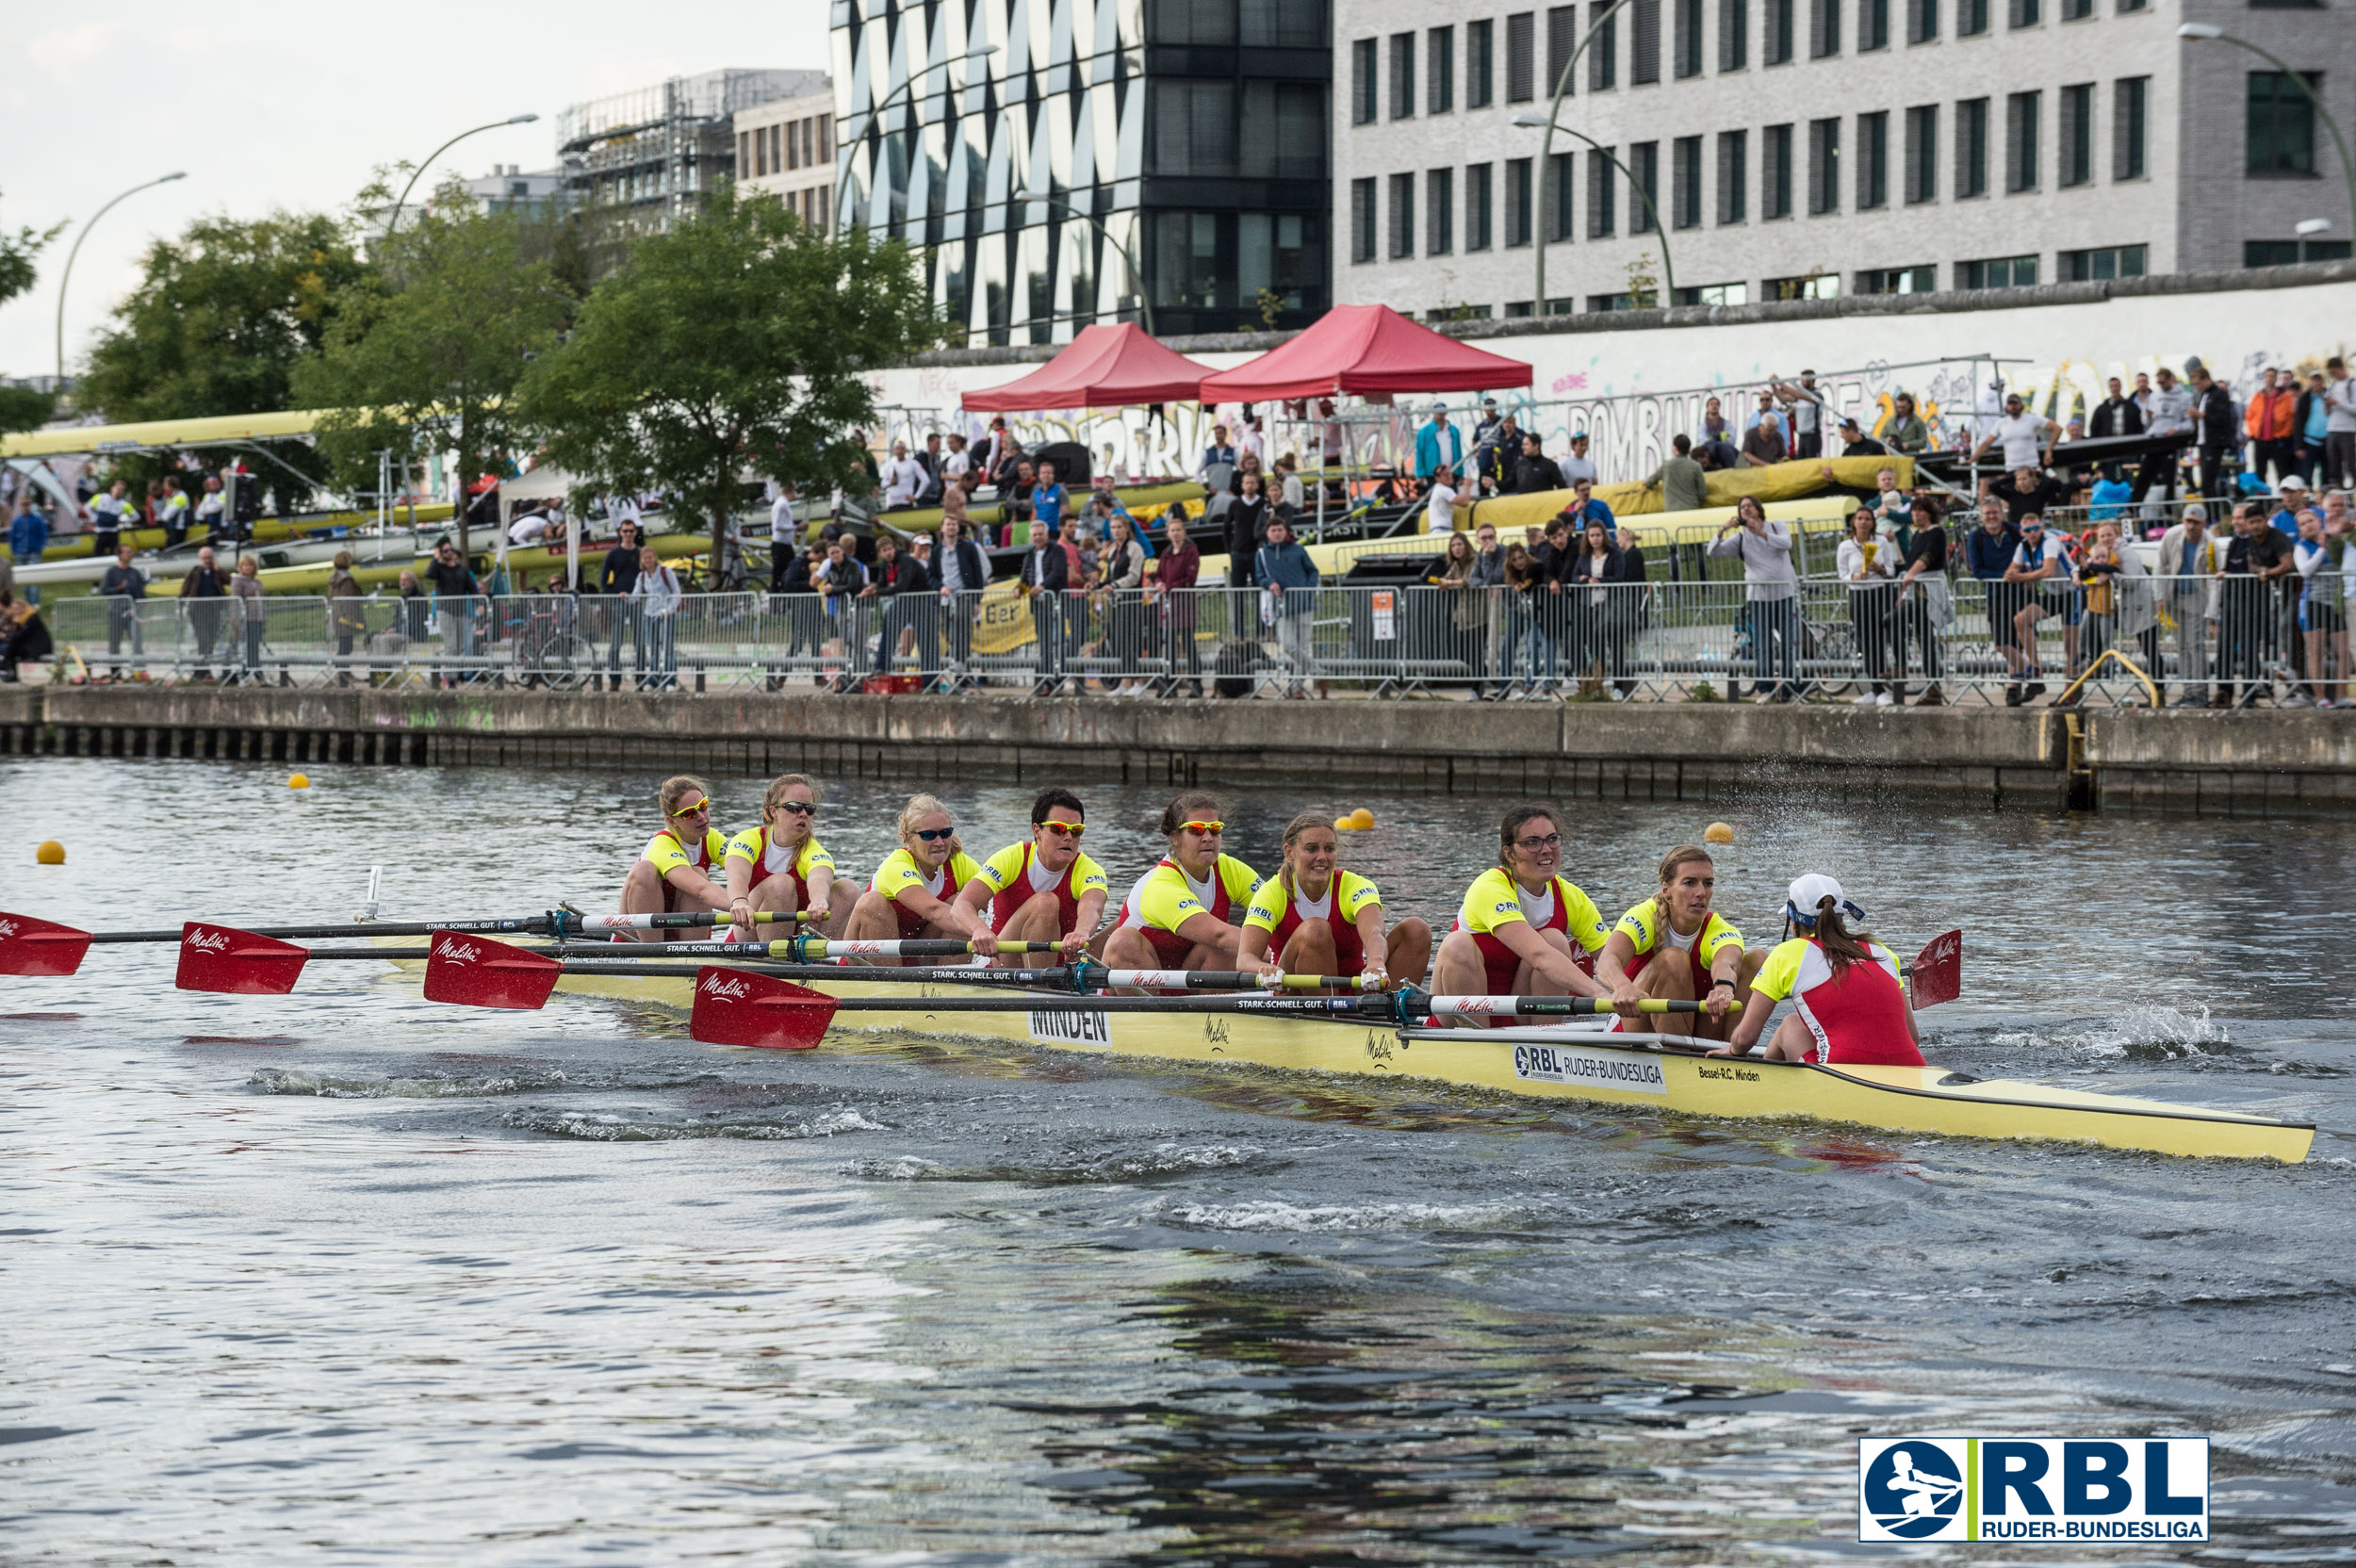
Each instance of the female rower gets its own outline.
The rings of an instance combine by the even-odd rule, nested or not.
[[[697,912],[728,908],[729,900],[723,882],[728,837],[712,825],[710,790],[698,778],[679,775],[661,784],[658,798],[665,821],[628,873],[618,903],[623,914]],[[660,930],[634,933],[635,940],[658,942],[666,940],[668,934]],[[701,939],[709,933],[688,933]]]
[[[1660,891],[1623,915],[1606,943],[1596,974],[1610,986],[1613,1003],[1623,1004],[1644,998],[1699,1000],[1705,1004],[1701,1015],[1671,1015],[1658,1021],[1659,1033],[1689,1033],[1722,1041],[1750,1000],[1752,980],[1768,956],[1766,950],[1746,951],[1740,932],[1713,910],[1714,865],[1706,848],[1682,843],[1666,854],[1659,867]]]
[[[1283,865],[1252,895],[1240,931],[1239,968],[1266,971],[1272,966],[1287,973],[1371,977],[1388,988],[1399,984],[1420,987],[1430,956],[1432,939],[1427,923],[1412,916],[1386,934],[1381,894],[1371,880],[1338,867],[1338,836],[1326,817],[1306,812],[1289,823],[1283,836]]]
[[[1250,865],[1223,853],[1223,803],[1207,792],[1189,792],[1178,796],[1164,812],[1159,828],[1169,841],[1170,854],[1136,884],[1121,910],[1120,924],[1104,942],[1104,962],[1112,968],[1238,969],[1240,934],[1229,916],[1246,906],[1261,880]]]
[[[1454,929],[1440,943],[1433,988],[1441,993],[1609,996],[1610,990],[1592,977],[1594,956],[1605,948],[1609,932],[1592,898],[1560,875],[1562,836],[1555,813],[1545,808],[1525,805],[1506,813],[1500,832],[1498,865],[1479,876],[1466,890]]]
[[[1743,1056],[1758,1040],[1778,999],[1792,997],[1796,1011],[1778,1027],[1764,1054],[1768,1060],[1849,1065],[1923,1066],[1918,1032],[1896,956],[1863,931],[1850,932],[1843,917],[1862,923],[1865,917],[1831,876],[1810,874],[1791,883],[1785,917],[1801,934],[1774,948],[1755,978],[1749,1002],[1718,1055]]]
[[[1108,894],[1108,880],[1102,867],[1078,847],[1085,830],[1083,807],[1077,796],[1062,788],[1049,788],[1037,797],[1031,811],[1031,838],[1005,847],[984,862],[957,894],[957,906],[968,915],[980,916],[987,907],[987,924],[996,936],[1010,940],[1060,942],[1067,959],[1082,955],[1099,924]],[[1000,961],[1007,967],[1028,967],[1027,961],[1011,956]]]
[[[787,774],[775,780],[764,796],[761,825],[738,833],[728,844],[724,865],[729,910],[738,922],[732,932],[741,941],[793,935],[798,930],[831,937],[841,936],[859,891],[851,881],[836,876],[835,861],[813,833],[819,797],[813,781],[801,774]],[[806,923],[780,923],[764,934],[748,917],[757,912],[794,913],[806,909],[819,912],[823,919]]]
[[[856,940],[933,939],[986,940],[993,938],[986,920],[951,900],[980,868],[962,851],[949,808],[932,794],[912,795],[898,816],[897,826],[902,847],[884,858],[875,874],[868,890],[858,898],[844,925],[845,938]],[[881,958],[869,961],[886,967],[900,967],[898,958]]]

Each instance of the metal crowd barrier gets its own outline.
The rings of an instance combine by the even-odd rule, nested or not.
[[[330,685],[443,684],[702,691],[723,686],[908,692],[974,688],[1222,694],[1471,693],[1504,699],[1706,700],[1742,696],[1920,698],[1934,683],[1946,702],[2000,702],[2011,686],[2041,685],[2049,697],[2090,669],[2086,701],[2186,700],[2348,679],[2348,641],[2321,612],[2304,618],[2292,590],[2249,579],[2133,578],[2106,593],[2071,583],[2011,584],[1963,580],[1904,590],[1808,578],[1785,599],[1753,600],[1740,580],[1661,581],[1580,587],[1332,586],[1274,597],[1254,587],[1096,591],[1026,596],[1007,582],[977,594],[873,598],[752,592],[686,596],[672,612],[610,596],[545,594],[467,598],[268,598],[254,615],[237,600],[68,598],[48,609],[64,678]]]

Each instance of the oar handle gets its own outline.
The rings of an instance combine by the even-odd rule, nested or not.
[[[1086,987],[1117,987],[1165,989],[1235,991],[1349,989],[1368,990],[1379,988],[1362,976],[1334,976],[1278,973],[1266,978],[1254,972],[1179,971],[1105,969],[1091,965],[1085,968]]]

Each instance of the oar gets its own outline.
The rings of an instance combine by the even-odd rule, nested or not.
[[[1961,990],[1963,933],[1957,928],[1934,939],[1920,952],[1909,972],[1911,1002],[1917,1009],[1956,1000]]]
[[[254,938],[312,939],[404,936],[430,937],[443,931],[480,934],[564,936],[702,928],[735,923],[728,912],[589,916],[561,909],[527,917],[405,923],[352,923],[249,928],[225,927],[215,923],[191,922],[172,929],[94,933],[29,916],[0,912],[0,975],[57,976],[74,974],[92,944],[186,942],[191,930],[236,931]],[[756,912],[755,923],[824,919],[823,911]]]

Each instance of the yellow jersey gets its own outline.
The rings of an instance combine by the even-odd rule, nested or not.
[[[1290,912],[1297,921],[1311,918],[1327,919],[1335,928],[1354,923],[1356,917],[1368,906],[1381,906],[1382,900],[1376,885],[1366,878],[1346,870],[1336,870],[1321,905],[1309,900],[1296,890],[1288,896],[1281,875],[1268,877],[1252,894],[1242,923],[1276,934]]]
[[[668,828],[656,832],[642,854],[642,858],[654,864],[660,875],[666,879],[671,871],[681,868],[695,869],[716,882],[722,878],[728,841],[727,835],[717,828],[708,828],[698,853],[690,850],[673,831]]]
[[[1669,922],[1659,912],[1657,901],[1649,898],[1623,914],[1613,930],[1628,938],[1636,959],[1630,970],[1641,968],[1647,956],[1664,941],[1690,953],[1695,964],[1706,971],[1721,949],[1730,943],[1739,951],[1745,945],[1740,932],[1713,910],[1699,932],[1692,938],[1679,938]]]
[[[965,883],[979,874],[979,866],[963,851],[954,852],[941,873],[928,876],[919,868],[911,851],[904,847],[888,856],[877,868],[871,882],[871,889],[894,901],[912,889],[920,889],[943,903],[953,899]]]
[[[1601,951],[1610,933],[1595,905],[1580,889],[1559,876],[1550,879],[1547,887],[1534,893],[1521,887],[1509,872],[1493,867],[1470,884],[1460,908],[1456,928],[1477,936],[1492,935],[1500,926],[1523,921],[1539,929],[1561,929],[1575,947],[1593,953]]]
[[[1261,880],[1252,868],[1236,858],[1221,854],[1207,884],[1195,884],[1173,860],[1162,860],[1137,883],[1124,906],[1121,924],[1174,933],[1192,915],[1207,912],[1225,923],[1233,906],[1249,902]]]

